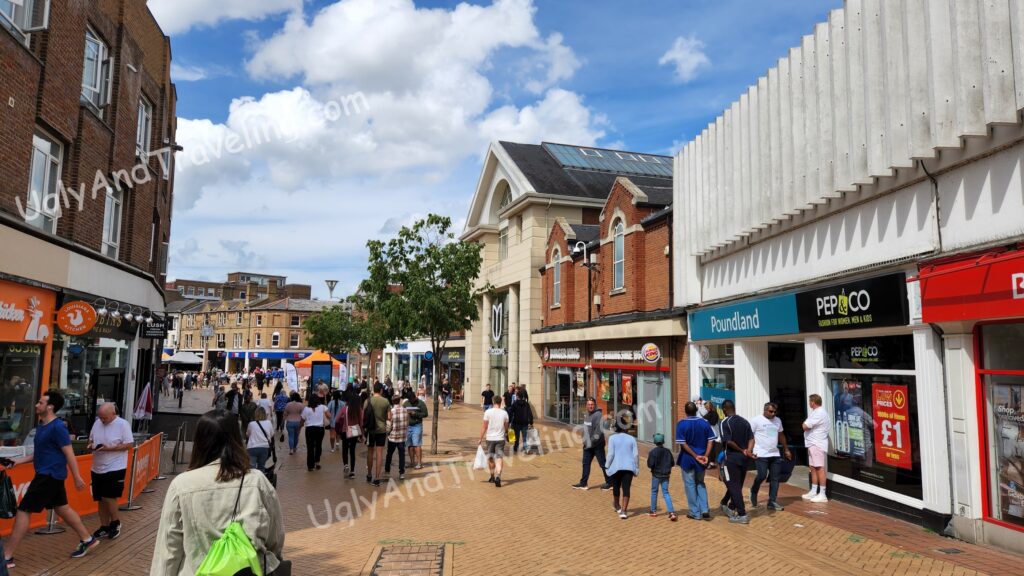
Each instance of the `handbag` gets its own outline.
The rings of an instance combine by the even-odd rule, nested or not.
[[[514,430],[515,429],[509,428],[507,432],[507,439],[508,443],[514,443],[516,440],[516,434]]]
[[[275,443],[270,437],[268,437],[261,423],[257,423],[257,426],[266,439],[267,439],[270,446],[270,454],[274,461],[274,466],[265,467],[262,471],[271,485],[276,488],[277,480],[277,475],[275,470],[277,462]]]
[[[0,471],[0,518],[7,519],[13,518],[16,514],[17,504],[17,499],[13,488],[13,484],[10,478],[5,471]]]
[[[347,427],[347,434],[348,438],[358,438],[361,434],[361,430],[359,425],[352,425]]]

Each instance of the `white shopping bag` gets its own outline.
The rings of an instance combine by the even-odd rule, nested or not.
[[[482,470],[488,468],[487,457],[484,450],[481,446],[478,446],[476,455],[473,466],[473,470]]]

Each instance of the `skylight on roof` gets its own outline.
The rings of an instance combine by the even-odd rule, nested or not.
[[[603,157],[601,153],[597,150],[585,148],[579,148],[579,151],[585,156],[601,158]]]
[[[590,148],[550,143],[542,143],[545,150],[564,168],[605,172],[617,174],[651,176],[666,178],[672,177],[672,167],[668,157],[659,157],[648,154],[644,155],[622,151]]]

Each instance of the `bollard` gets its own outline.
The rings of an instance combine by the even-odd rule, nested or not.
[[[177,474],[176,469],[178,464],[179,450],[183,450],[182,434],[184,423],[182,423],[179,427],[177,432],[175,444],[172,453],[172,470],[170,474],[173,475]]]
[[[130,474],[128,490],[129,494],[128,502],[124,505],[120,506],[118,510],[125,511],[133,511],[141,508],[141,506],[133,504],[133,496],[135,479],[137,452],[137,447],[132,451],[131,466],[131,474]]]
[[[158,461],[157,468],[158,474],[153,480],[165,480],[167,477],[162,474],[162,454],[165,444],[165,437],[163,432],[160,432],[160,450],[158,454]]]
[[[48,519],[47,526],[36,530],[34,534],[41,535],[46,535],[57,534],[65,532],[65,528],[56,524],[56,516],[55,512],[52,508],[48,514]]]

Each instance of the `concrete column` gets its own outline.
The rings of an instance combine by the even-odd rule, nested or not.
[[[482,343],[480,359],[480,372],[479,377],[476,382],[471,383],[472,389],[467,389],[465,394],[464,401],[469,401],[469,399],[477,399],[488,381],[490,376],[490,355],[489,350],[493,344],[492,335],[492,326],[491,319],[493,300],[490,294],[483,294],[483,307],[481,316],[482,324]]]
[[[519,285],[514,285],[510,288],[508,300],[509,314],[508,339],[508,383],[515,382],[520,384],[520,365],[521,361],[520,356],[520,320],[523,316],[520,311]]]
[[[768,377],[768,342],[736,342],[734,347],[735,355],[736,403],[737,414],[749,418],[762,413],[764,403],[769,402]]]

